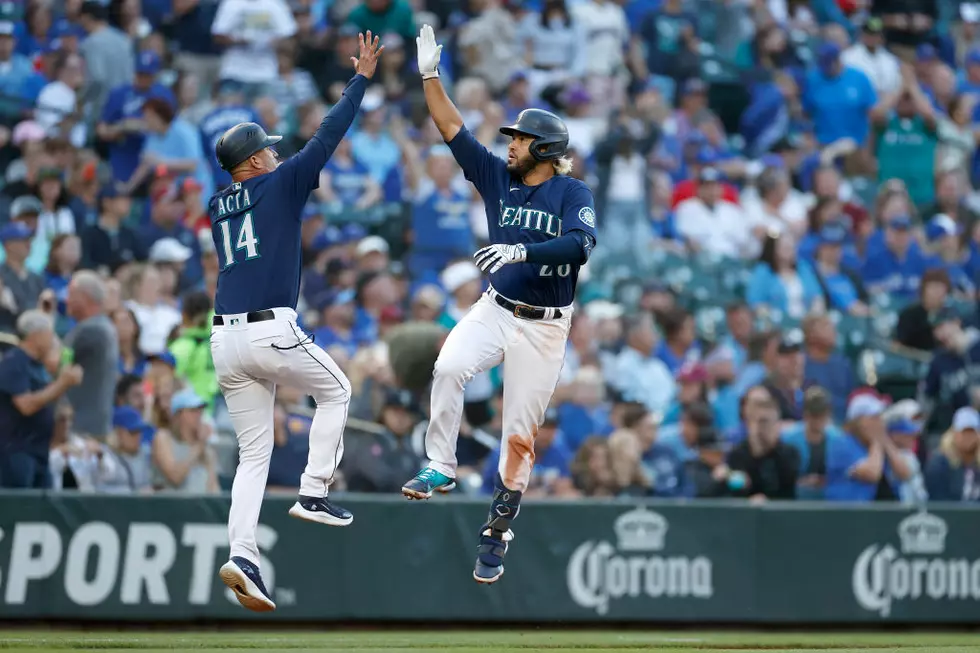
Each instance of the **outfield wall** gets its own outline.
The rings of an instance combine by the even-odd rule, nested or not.
[[[263,573],[280,608],[268,616],[243,611],[216,578],[217,568],[227,559],[226,498],[114,497],[59,494],[0,494],[0,618],[103,621],[262,620],[317,621],[437,621],[830,623],[978,623],[980,607],[980,512],[954,506],[924,513],[898,507],[846,508],[807,504],[755,507],[741,503],[577,502],[527,503],[522,509],[504,577],[493,587],[478,586],[471,578],[477,528],[485,516],[486,503],[444,498],[410,505],[399,497],[348,497],[345,504],[356,514],[352,526],[340,530],[293,520],[285,514],[292,500],[272,497],[265,502],[259,529]]]

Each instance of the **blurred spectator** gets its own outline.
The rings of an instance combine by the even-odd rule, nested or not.
[[[319,93],[312,75],[306,70],[297,67],[297,46],[294,40],[283,40],[276,45],[275,53],[277,62],[277,74],[265,91],[278,102],[280,116],[292,116],[298,106],[314,101],[319,99]],[[269,129],[275,129],[276,125],[270,125]]]
[[[154,467],[154,487],[161,489],[196,494],[218,492],[214,451],[208,443],[210,429],[202,423],[202,412],[207,403],[188,388],[172,395],[171,406],[172,421],[169,429],[163,428],[158,430],[152,444],[152,456]]]
[[[401,486],[404,478],[418,469],[421,463],[420,458],[411,447],[409,438],[415,423],[415,408],[409,391],[390,391],[386,395],[377,420],[383,427],[377,433],[363,434],[354,442],[350,443],[350,450],[344,457],[343,470],[349,490],[363,492],[396,492]]]
[[[27,57],[14,51],[17,45],[17,39],[15,35],[16,27],[14,23],[3,19],[0,23],[0,95],[0,114],[3,118],[5,123],[21,116],[30,99],[23,94],[27,82],[34,74],[31,62]]]
[[[66,138],[76,147],[83,147],[87,136],[83,119],[83,107],[79,106],[77,95],[85,82],[85,72],[83,60],[78,54],[60,53],[55,60],[50,83],[43,87],[37,97],[35,115],[35,120],[49,138]]]
[[[416,321],[435,322],[438,317],[442,312],[445,302],[445,295],[441,289],[436,284],[425,284],[416,289],[411,299],[409,319]]]
[[[921,425],[915,421],[903,418],[886,420],[886,428],[888,436],[898,450],[909,469],[909,477],[898,485],[898,497],[901,502],[909,505],[922,506],[928,499],[920,463],[916,450],[921,429]]]
[[[884,47],[884,25],[880,17],[872,16],[865,19],[857,42],[842,53],[841,62],[864,73],[870,81],[879,95],[884,96],[898,91],[902,84],[899,59]]]
[[[699,45],[697,16],[684,10],[684,0],[666,0],[659,8],[651,11],[644,16],[633,38],[632,49],[632,62],[640,78],[646,78],[648,73],[674,80],[681,80],[698,74]]]
[[[568,497],[577,496],[572,480],[570,467],[573,457],[573,450],[565,442],[558,425],[558,412],[551,408],[546,413],[543,421],[534,439],[533,466],[526,492],[527,496],[546,497]],[[483,492],[488,494],[492,493],[499,463],[500,452],[499,445],[488,456],[484,466],[483,477]]]
[[[308,68],[314,76],[320,93],[328,102],[337,102],[341,96],[343,90],[351,76],[351,68],[350,57],[357,55],[359,27],[351,23],[345,23],[337,28],[330,55],[320,56],[316,59],[317,66]],[[308,115],[304,109],[312,105],[306,105],[297,113],[301,126]],[[326,111],[314,111],[316,123],[312,125],[314,131]],[[314,134],[312,130],[305,136],[306,140]],[[412,26],[413,35],[411,43],[414,43],[414,26]],[[306,131],[301,127],[301,132]]]
[[[526,86],[529,96],[524,98],[520,108],[527,108],[531,103],[529,98],[537,98],[543,90],[554,84],[560,84],[570,79],[579,78],[584,74],[586,50],[581,45],[585,39],[585,27],[578,19],[573,17],[565,0],[544,0],[539,11],[527,11],[518,24],[517,45],[529,70],[514,72],[510,78],[510,88],[514,89],[517,78]],[[508,121],[514,121],[516,114],[507,116]]]
[[[440,282],[442,286],[450,296],[444,311],[437,322],[450,329],[461,319],[480,298],[483,288],[482,276],[476,266],[467,259],[449,264],[440,275]],[[567,369],[570,355],[566,354],[566,367]],[[578,314],[574,314],[572,330],[574,330],[574,322]],[[569,339],[571,343],[571,331]]]
[[[152,490],[152,469],[151,446],[143,441],[143,433],[149,426],[144,422],[140,413],[130,406],[123,406],[115,409],[113,416],[114,437],[110,441],[109,447],[104,448],[102,454],[107,464],[96,478],[96,490],[100,492],[113,493],[146,493]]]
[[[660,429],[659,443],[672,451],[677,459],[685,463],[696,458],[697,454],[696,446],[699,435],[703,429],[713,428],[714,415],[709,405],[702,403],[696,403],[686,406],[677,425]]]
[[[625,55],[629,47],[630,30],[623,7],[613,0],[584,0],[571,6],[572,17],[584,26],[585,42],[578,46],[584,48],[585,72],[591,94],[595,97],[603,97],[603,107],[619,107],[622,101],[621,79],[626,72]]]
[[[743,472],[731,470],[725,462],[726,455],[723,442],[715,429],[708,427],[699,432],[695,441],[695,457],[686,462],[684,468],[684,495],[691,498],[715,498],[732,496],[732,492],[745,488],[746,476]]]
[[[397,34],[407,41],[414,43],[414,39],[417,35],[415,22],[411,3],[406,0],[363,0],[363,2],[354,8],[347,16],[347,21],[353,24],[362,32],[369,30],[375,35],[380,36],[389,33]]]
[[[683,412],[687,407],[697,403],[709,403],[708,388],[709,378],[707,368],[699,362],[689,362],[682,365],[675,374],[677,393],[669,407],[661,417],[661,425],[669,425],[678,423]]]
[[[842,265],[844,258],[844,247],[848,240],[847,228],[839,222],[829,222],[821,226],[818,234],[813,262],[813,270],[820,285],[826,308],[860,316],[867,316],[870,310],[867,304],[861,300],[862,288],[859,276],[850,269],[845,269]]]
[[[970,187],[967,177],[961,169],[956,170],[940,171],[935,176],[935,193],[936,203],[925,210],[924,215],[933,216],[937,214],[944,214],[949,216],[968,233],[972,236],[978,220],[978,215],[969,196]]]
[[[591,435],[608,435],[612,429],[610,422],[610,408],[606,398],[606,391],[601,372],[595,367],[587,365],[579,367],[566,393],[565,400],[558,406],[557,411],[564,444],[573,451]]]
[[[687,310],[678,305],[660,316],[660,324],[663,330],[663,337],[655,352],[656,357],[665,363],[672,374],[676,374],[679,369],[686,363],[700,361],[702,352],[698,342],[694,318]]]
[[[897,500],[899,485],[910,478],[910,470],[901,452],[888,437],[882,415],[886,405],[876,394],[862,393],[854,396],[848,404],[843,436],[827,441],[827,481],[824,498],[831,501],[868,501]]]
[[[648,496],[652,488],[652,481],[646,474],[642,465],[642,446],[636,434],[626,429],[619,429],[609,436],[608,443],[613,478],[614,494],[621,497],[635,497]]]
[[[313,194],[322,202],[333,204],[337,212],[361,211],[377,203],[382,197],[380,184],[371,176],[369,169],[352,155],[352,146],[349,138],[343,138],[321,173],[319,185]]]
[[[950,279],[946,270],[935,268],[926,271],[923,275],[919,290],[919,301],[906,307],[899,313],[895,336],[896,341],[904,346],[923,351],[932,351],[937,346],[932,319],[940,309],[945,306],[951,289]]]
[[[954,309],[947,307],[938,310],[931,318],[936,346],[925,377],[919,385],[920,401],[930,432],[943,432],[949,427],[954,410],[974,404],[978,396],[977,387],[969,371],[970,361],[980,360],[980,335],[974,329],[964,330],[958,313]]]
[[[131,212],[132,200],[120,183],[114,182],[103,188],[99,195],[99,211],[97,223],[89,226],[81,233],[82,241],[83,267],[97,270],[101,274],[107,274],[115,271],[122,265],[145,259],[146,252],[136,232],[124,222]]]
[[[119,182],[127,182],[137,169],[145,137],[146,125],[143,119],[143,105],[149,98],[161,98],[169,101],[172,106],[176,106],[176,100],[169,88],[155,81],[161,66],[160,58],[151,51],[142,51],[135,60],[135,75],[131,84],[128,79],[110,90],[98,122],[96,132],[99,138],[108,144],[108,156],[113,178]]]
[[[923,275],[931,264],[913,240],[911,219],[908,215],[889,218],[884,225],[884,247],[869,253],[862,270],[862,278],[868,290],[872,295],[880,293],[887,294],[894,300],[902,301],[913,299],[918,290]]]
[[[181,321],[180,312],[161,295],[161,275],[153,265],[144,265],[135,269],[131,275],[127,295],[132,298],[127,302],[127,306],[134,314],[140,327],[139,349],[146,354],[155,354],[165,350],[167,337]]]
[[[831,398],[834,422],[842,423],[845,417],[847,401],[856,386],[856,382],[850,361],[838,351],[838,331],[834,321],[826,314],[818,313],[809,315],[805,318],[802,325],[805,351],[804,386],[819,386],[828,392]]]
[[[748,496],[753,499],[795,499],[797,479],[800,473],[800,460],[797,450],[780,440],[780,409],[774,401],[761,406],[756,417],[747,423],[747,437],[730,451],[727,457],[727,464],[732,471],[745,473],[747,483],[732,493],[740,496]]]
[[[57,491],[69,489],[90,493],[96,489],[98,478],[110,471],[111,459],[106,458],[106,448],[98,441],[90,437],[79,435],[73,431],[73,421],[74,411],[69,403],[62,401],[55,408],[55,427],[49,454],[49,470],[51,478],[51,489]]]
[[[974,502],[980,500],[980,429],[980,416],[973,407],[963,407],[958,410],[954,416],[951,429],[943,436],[939,449],[931,457],[925,471],[925,481],[929,500],[934,501],[967,501]]]
[[[841,435],[834,423],[830,396],[822,387],[810,387],[804,394],[803,413],[803,420],[783,431],[782,438],[785,443],[796,450],[800,460],[799,475],[797,483],[797,498],[804,500],[823,500],[826,482],[828,441]]]
[[[775,367],[778,354],[778,346],[781,339],[778,331],[758,331],[751,334],[748,345],[746,362],[737,375],[733,387],[733,393],[740,398],[752,387],[762,383],[769,374]]]
[[[386,124],[388,111],[384,104],[384,98],[382,94],[373,91],[366,93],[360,108],[362,114],[359,128],[350,136],[354,158],[366,165],[377,183],[383,185],[401,159],[401,153]]]
[[[454,182],[460,172],[447,145],[438,145],[429,149],[424,164],[424,170],[414,188],[415,196],[412,208],[412,246],[409,267],[415,277],[424,279],[434,275],[456,258],[468,258],[474,247],[474,238],[469,218],[470,188]]]
[[[867,76],[859,70],[844,66],[840,60],[841,50],[836,43],[824,42],[816,52],[817,68],[808,73],[804,87],[803,104],[814,125],[815,134],[821,146],[830,145],[842,139],[850,139],[859,147],[866,143],[870,130],[869,113],[878,101],[877,94]]]
[[[167,99],[152,97],[144,101],[143,112],[146,130],[146,138],[143,145],[140,164],[128,183],[131,191],[136,188],[161,166],[170,173],[192,175],[202,187],[202,201],[206,202],[214,189],[207,157],[203,153],[200,134],[188,123],[176,116],[175,109]]]
[[[682,464],[674,449],[659,442],[658,417],[652,413],[639,403],[631,403],[623,410],[621,419],[622,429],[632,432],[639,442],[641,449],[641,466],[646,477],[649,481],[651,495],[661,497],[672,497],[679,496],[683,488],[683,473]]]
[[[473,18],[468,21],[460,28],[458,44],[463,60],[468,70],[486,81],[494,93],[503,90],[521,59],[523,53],[518,40],[518,29],[510,12],[505,8],[502,0],[470,0],[469,5],[477,10]]]
[[[37,189],[39,198],[41,202],[41,210],[38,215],[37,230],[34,238],[48,244],[57,235],[67,233],[71,234],[75,232],[76,224],[75,218],[68,206],[69,197],[64,184],[63,174],[60,169],[52,167],[39,170],[37,176]]]
[[[807,261],[797,259],[793,237],[787,234],[777,235],[770,233],[765,239],[758,262],[754,269],[746,291],[747,302],[756,313],[777,320],[784,316],[794,320],[799,320],[812,310],[823,308],[823,292],[814,270]]]
[[[903,68],[902,85],[898,91],[885,96],[874,110],[872,118],[877,130],[876,136],[879,183],[892,179],[901,179],[907,188],[913,202],[920,208],[931,204],[934,198],[933,174],[937,141],[937,120],[935,110],[915,79],[910,68]]]
[[[139,347],[140,335],[140,328],[134,313],[130,308],[120,307],[111,314],[117,337],[119,352],[118,370],[121,375],[131,374],[142,378],[147,365],[147,359]]]
[[[176,362],[176,375],[186,380],[195,393],[212,407],[219,393],[217,378],[212,360],[210,342],[212,302],[206,293],[198,291],[192,291],[182,296],[182,321],[176,336],[169,344],[168,348]]]
[[[759,83],[753,87],[750,103],[740,117],[739,122],[740,132],[747,142],[747,153],[754,156],[763,154],[790,136],[793,123],[801,117],[800,92],[799,86],[793,76],[785,72],[778,71],[773,74],[773,81]],[[776,32],[782,34],[781,30],[776,27]]]
[[[651,411],[661,415],[665,413],[676,392],[672,372],[665,362],[654,356],[657,346],[657,335],[652,318],[648,315],[637,315],[626,320],[624,328],[625,336],[625,346],[612,365],[611,375],[607,375],[607,380],[626,401],[640,401]]]
[[[133,45],[127,35],[108,24],[107,6],[97,0],[84,0],[79,15],[79,23],[87,35],[81,43],[80,50],[83,57],[87,74],[87,82],[90,88],[86,94],[93,102],[97,115],[101,114],[103,105],[111,89],[133,82],[134,72],[134,58]]]
[[[585,497],[606,497],[615,495],[614,479],[609,448],[609,441],[605,438],[596,436],[588,438],[578,449],[571,464],[570,469],[574,485]]]
[[[316,307],[320,314],[319,326],[313,333],[315,340],[322,348],[333,356],[340,352],[339,360],[352,360],[356,354],[360,343],[355,338],[353,330],[355,314],[355,307],[354,303],[355,293],[351,290],[325,290],[318,296]]]
[[[779,419],[784,422],[799,421],[802,417],[803,391],[806,358],[803,352],[803,335],[798,328],[784,333],[779,342],[775,364],[764,384],[771,394],[779,410]]]
[[[102,278],[92,271],[80,271],[73,276],[68,289],[67,302],[67,314],[78,322],[65,339],[66,346],[72,349],[74,362],[81,366],[85,375],[85,383],[69,391],[68,397],[74,410],[75,425],[79,433],[104,442],[111,431],[112,411],[118,372],[119,352],[117,335],[111,319],[106,315],[104,306],[106,289]]]
[[[49,471],[49,450],[55,427],[55,402],[72,387],[82,382],[83,372],[79,365],[64,366],[53,381],[45,366],[54,345],[54,326],[49,316],[39,310],[27,310],[16,321],[21,344],[7,351],[0,361],[0,457],[0,486],[7,488],[47,488],[51,486]]]
[[[977,95],[973,94],[960,93],[953,98],[948,107],[948,118],[940,113],[937,117],[937,129],[939,144],[936,156],[936,170],[941,171],[960,171],[969,168],[977,148],[977,138],[972,117],[977,105]],[[974,55],[975,61],[969,68],[980,73],[980,50]]]
[[[296,23],[286,3],[282,0],[221,0],[211,28],[214,41],[225,48],[221,63],[220,78],[239,81],[246,85],[247,95],[254,97],[264,90],[264,86],[274,82],[277,72],[276,45],[280,40],[289,38],[296,33]]]
[[[299,390],[289,387],[277,386],[274,413],[274,446],[271,458],[267,485],[271,489],[280,489],[292,493],[298,487],[309,458],[309,433],[312,423],[312,412],[304,405],[306,397]]]
[[[963,242],[961,228],[951,217],[944,214],[937,214],[925,226],[925,233],[928,244],[928,251],[933,257],[932,266],[945,268],[948,273],[954,295],[966,299],[973,299],[976,294],[976,287],[971,271],[973,257]]]
[[[9,290],[13,297],[16,312],[19,313],[37,306],[39,297],[45,286],[43,278],[27,269],[25,265],[30,249],[33,231],[21,221],[13,221],[0,228],[0,241],[3,245],[6,256],[3,264],[0,268],[0,278],[5,288]]]
[[[705,167],[700,172],[698,178],[697,195],[678,204],[675,213],[675,222],[679,233],[694,252],[703,252],[721,257],[743,258],[757,251],[758,245],[751,232],[745,229],[746,220],[742,211],[738,205],[722,199],[721,173],[713,167]]]
[[[742,204],[750,223],[762,226],[770,234],[777,233],[794,241],[800,240],[807,228],[807,208],[802,194],[792,188],[789,171],[780,167],[768,167],[763,170],[756,181],[757,197],[743,191]]]
[[[53,292],[57,305],[57,311],[64,315],[69,283],[80,262],[81,254],[81,248],[79,238],[72,234],[60,234],[52,240],[48,265],[44,273],[45,285]]]
[[[242,83],[234,80],[224,80],[214,86],[214,106],[201,120],[199,125],[205,154],[210,165],[212,178],[216,188],[222,188],[231,183],[231,175],[221,168],[217,160],[215,149],[217,143],[227,130],[241,122],[260,122],[260,119],[253,108],[245,103],[244,87]],[[272,130],[276,126],[266,125],[267,129]],[[319,124],[319,116],[316,123]]]

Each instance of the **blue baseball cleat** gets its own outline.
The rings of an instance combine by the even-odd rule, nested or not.
[[[509,546],[509,542],[515,538],[512,530],[501,533],[488,528],[481,533],[478,549],[478,554],[473,574],[474,580],[482,584],[491,584],[497,581],[504,573],[503,561]]]
[[[408,498],[418,500],[429,499],[433,492],[448,493],[456,487],[455,479],[447,476],[427,466],[412,479],[405,484],[402,489],[402,494]]]
[[[235,556],[220,568],[219,575],[223,583],[231,589],[242,606],[256,612],[268,612],[273,611],[277,608],[263,582],[258,567],[243,557]]]
[[[289,509],[288,514],[293,517],[304,520],[334,526],[346,526],[353,522],[353,516],[350,511],[331,502],[327,497],[320,498],[300,495],[297,502]]]

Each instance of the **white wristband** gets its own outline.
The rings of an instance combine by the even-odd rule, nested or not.
[[[436,71],[421,73],[422,80],[425,80],[439,77],[439,73],[437,69]]]

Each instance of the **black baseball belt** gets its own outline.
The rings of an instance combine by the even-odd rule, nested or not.
[[[246,314],[246,323],[254,323],[272,320],[275,320],[275,314],[273,310],[269,309],[250,312]],[[213,318],[213,326],[224,326],[225,322],[224,317],[216,314]]]
[[[547,308],[534,307],[523,304],[514,303],[498,294],[494,294],[494,299],[498,305],[510,312],[517,318],[529,320],[538,320],[545,319],[547,312]],[[555,308],[553,318],[558,319],[562,317],[562,313],[559,309]]]

